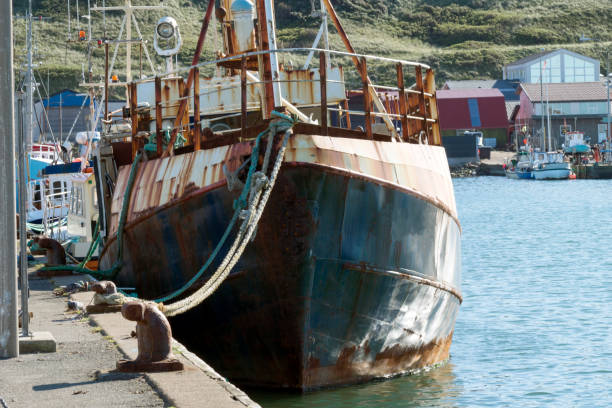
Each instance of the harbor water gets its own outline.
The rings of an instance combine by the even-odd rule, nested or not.
[[[612,406],[612,239],[612,180],[582,180],[548,181],[510,180],[500,177],[454,179],[455,191],[462,228],[462,290],[464,299],[456,325],[450,360],[446,363],[417,374],[368,384],[310,393],[302,395],[251,391],[249,395],[265,408],[340,407],[602,407]]]

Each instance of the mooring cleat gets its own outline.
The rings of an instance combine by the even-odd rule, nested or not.
[[[185,369],[182,363],[172,355],[171,348],[172,335],[170,325],[166,317],[160,311],[155,304],[146,304],[142,302],[133,301],[123,304],[121,311],[122,315],[125,319],[137,322],[136,329],[136,335],[138,343],[138,355],[136,359],[132,361],[124,360],[117,361],[117,370],[123,372],[149,372],[172,371],[179,371]]]

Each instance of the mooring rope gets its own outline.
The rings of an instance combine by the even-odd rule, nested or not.
[[[256,228],[277,178],[285,154],[287,142],[291,133],[291,126],[285,132],[282,143],[269,179],[265,175],[263,171],[253,173],[254,185],[254,192],[245,187],[242,192],[250,195],[247,210],[241,210],[241,204],[237,199],[239,206],[236,211],[243,220],[236,238],[232,246],[215,272],[207,282],[194,293],[183,299],[168,305],[160,304],[159,306],[165,315],[174,316],[185,312],[197,306],[214,293],[227,277],[242,255]],[[267,143],[271,144],[275,133],[271,133]],[[256,163],[257,159],[251,162]]]
[[[255,230],[275,182],[283,160],[287,142],[296,120],[288,116],[277,112],[272,113],[280,119],[270,123],[269,127],[257,136],[250,160],[251,161],[245,184],[239,198],[234,201],[234,214],[219,243],[202,268],[183,286],[169,295],[155,300],[166,315],[173,316],[184,312],[200,304],[218,288],[228,275],[242,255]],[[186,298],[168,305],[161,303],[179,296],[191,287],[203,274],[208,268],[225,242],[239,217],[243,220],[240,226],[239,231],[230,249],[217,269],[204,285],[195,292]],[[265,175],[275,135],[281,132],[285,133],[277,158],[269,179]],[[265,135],[269,138],[262,170],[256,171],[261,140]]]

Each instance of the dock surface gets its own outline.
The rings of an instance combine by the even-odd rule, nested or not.
[[[116,362],[121,359],[134,359],[137,354],[137,340],[129,335],[135,328],[135,323],[124,319],[120,313],[85,315],[66,310],[67,297],[53,295],[52,290],[54,286],[63,285],[80,280],[84,280],[84,276],[73,275],[66,277],[56,277],[49,280],[30,278],[30,296],[29,309],[34,315],[30,325],[30,331],[50,331],[57,341],[56,353],[22,354],[17,358],[0,360],[0,407],[108,407],[112,406],[139,407],[174,407],[259,408],[243,391],[228,382],[203,361],[173,339],[173,354],[185,364],[185,370],[177,372],[136,374],[115,372]],[[75,300],[87,305],[93,297],[93,292],[81,292],[70,296]]]

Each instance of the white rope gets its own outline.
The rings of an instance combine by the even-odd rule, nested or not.
[[[282,144],[278,154],[268,182],[267,178],[262,171],[253,174],[255,192],[249,201],[248,210],[244,210],[241,215],[244,219],[237,236],[231,248],[219,267],[205,285],[186,298],[169,305],[159,304],[160,308],[166,316],[174,316],[185,312],[197,306],[214,293],[227,277],[242,255],[256,228],[275,183],[285,154],[287,141],[292,131],[290,129],[285,131]],[[269,146],[273,143],[275,132],[270,132],[268,139]]]

